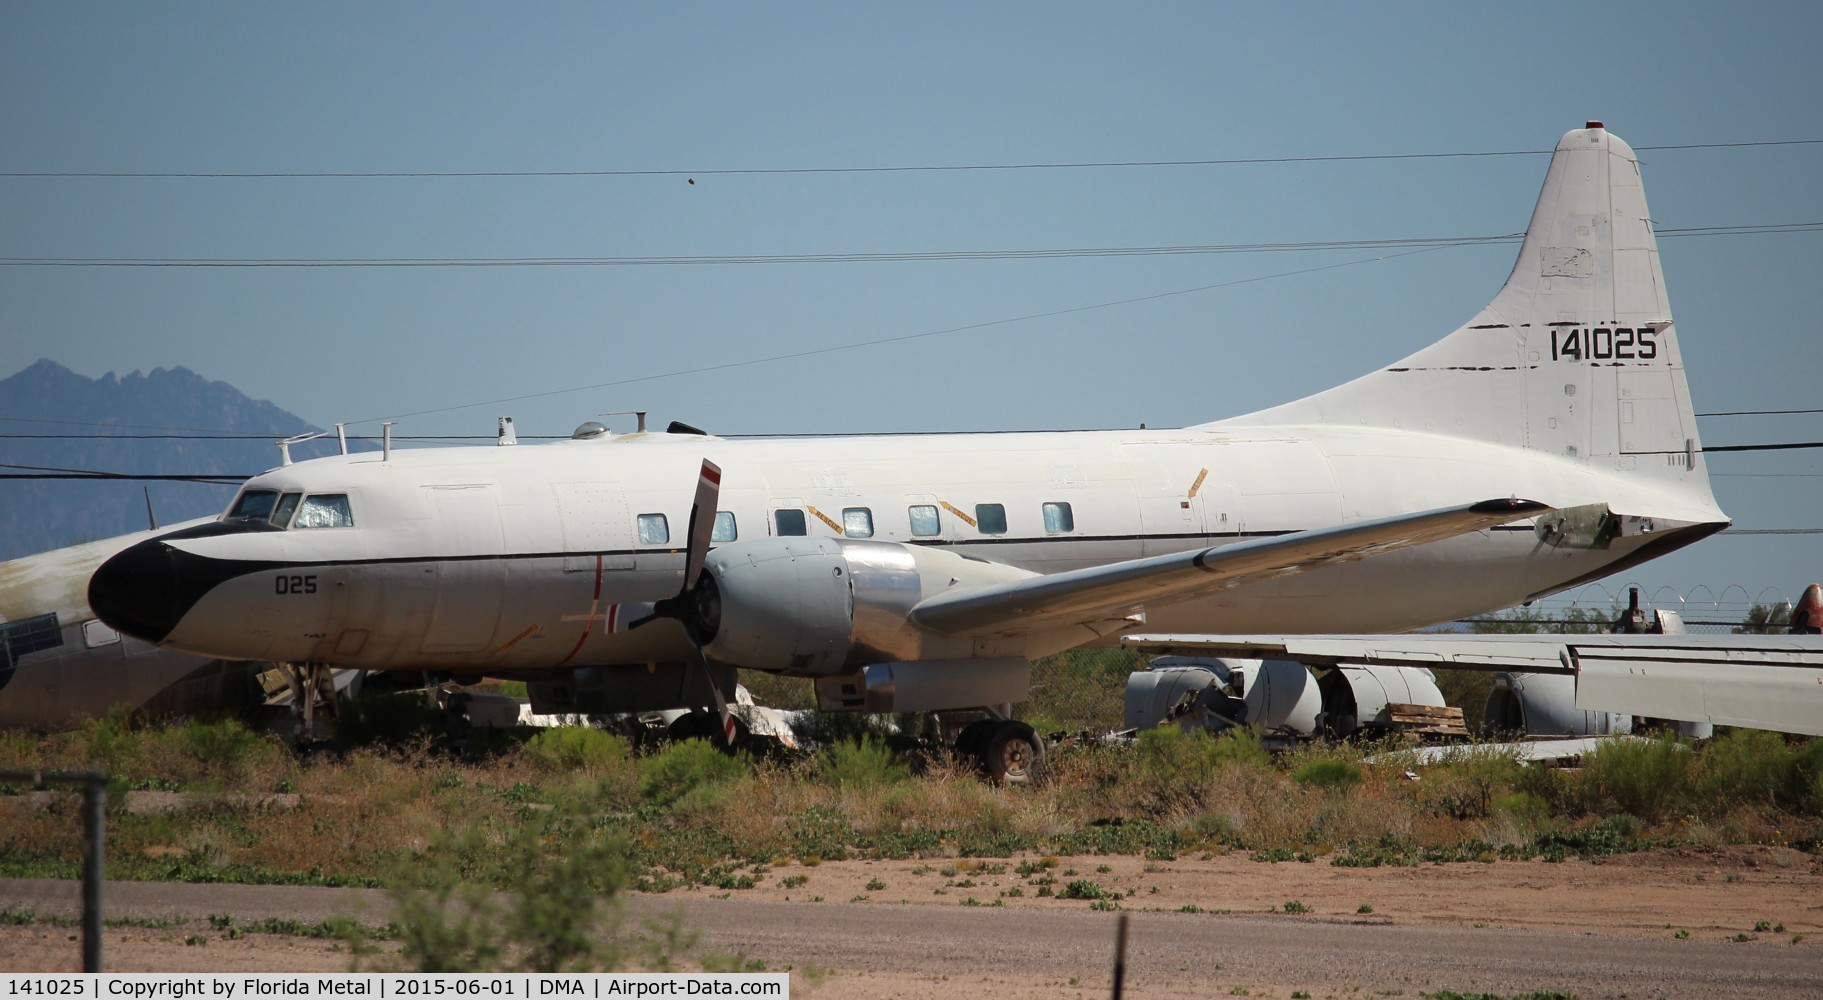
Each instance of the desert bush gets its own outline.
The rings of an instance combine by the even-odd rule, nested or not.
[[[909,771],[882,739],[869,735],[857,739],[840,741],[830,746],[818,756],[817,778],[829,786],[862,789],[879,788],[906,780],[909,776]]]
[[[166,733],[166,739],[175,744],[181,756],[200,777],[232,780],[243,779],[272,765],[284,752],[274,742],[250,729],[238,719],[230,718],[211,722],[192,722]]]
[[[1492,745],[1475,745],[1453,749],[1427,770],[1421,785],[1421,798],[1427,809],[1462,820],[1486,818],[1490,813],[1494,800],[1509,791],[1517,784],[1521,767],[1516,751]]]
[[[1811,739],[1793,751],[1779,800],[1785,807],[1803,815],[1814,816],[1823,815],[1823,739]]]
[[[526,741],[522,750],[526,760],[545,773],[598,773],[617,769],[630,760],[630,746],[625,737],[588,726],[564,726],[541,730]]]
[[[1656,823],[1680,810],[1689,799],[1693,754],[1671,733],[1648,740],[1604,740],[1585,759],[1584,766],[1577,778],[1585,793],[1613,804],[1621,811],[1651,823]]]
[[[403,961],[416,971],[442,973],[509,969],[548,973],[620,969],[629,956],[629,942],[619,933],[620,917],[616,896],[628,880],[628,846],[592,823],[589,809],[580,805],[544,813],[536,821],[521,824],[499,852],[498,879],[510,891],[504,905],[482,885],[464,880],[460,865],[446,863],[444,855],[471,855],[486,835],[475,826],[440,838],[421,863],[399,870],[391,884]]]
[[[1231,729],[1216,737],[1200,730],[1187,731],[1175,726],[1162,726],[1140,732],[1129,765],[1129,793],[1142,802],[1164,807],[1183,803],[1202,804],[1221,794],[1216,778],[1226,768],[1271,770],[1272,760],[1262,746],[1257,732],[1249,728]]]
[[[83,748],[82,757],[86,764],[114,777],[136,777],[145,755],[144,738],[133,726],[130,713],[123,709],[116,709],[104,717],[85,720],[81,730]]]
[[[693,790],[728,782],[748,773],[748,766],[744,759],[729,755],[702,738],[675,742],[639,762],[639,792],[642,797],[660,806],[671,805]]]
[[[1362,781],[1361,769],[1351,762],[1330,758],[1317,758],[1299,765],[1292,773],[1293,780],[1302,785],[1332,792],[1345,792],[1360,785]]]
[[[1706,814],[1718,815],[1737,805],[1773,806],[1785,788],[1793,761],[1782,737],[1770,732],[1747,729],[1735,729],[1707,742],[1702,748],[1694,800]]]

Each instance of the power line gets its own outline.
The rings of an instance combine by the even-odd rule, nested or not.
[[[0,257],[0,266],[19,267],[236,268],[442,268],[601,267],[911,262],[916,261],[960,261],[1311,252],[1405,248],[1432,249],[1520,243],[1523,233],[1493,235],[1262,243],[954,251],[909,251],[784,254],[586,257],[258,258],[172,258]],[[1823,221],[1664,229],[1655,235],[1666,238],[1823,232]]]
[[[1221,166],[1464,158],[1515,157],[1551,155],[1555,149],[1464,151],[1166,160],[1148,160],[812,167],[779,167],[670,169],[474,171],[20,171],[0,171],[0,177],[19,178],[168,179],[311,179],[645,177],[832,174],[859,174]],[[1818,145],[1823,139],[1789,139],[1785,140],[1634,146],[1635,152]]]

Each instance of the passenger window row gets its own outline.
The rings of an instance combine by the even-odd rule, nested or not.
[[[972,517],[956,508],[943,505],[982,535],[1005,535],[1009,529],[1004,505],[996,503],[976,504]],[[874,515],[870,507],[849,507],[842,509],[839,521],[817,512],[820,518],[840,525],[840,533],[846,538],[869,538],[875,535]],[[937,538],[942,532],[940,507],[933,504],[914,504],[907,508],[912,538]],[[636,516],[637,539],[641,545],[669,544],[670,536],[667,517],[662,513],[643,513]],[[1069,502],[1044,502],[1041,507],[1046,534],[1068,534],[1075,530],[1072,507]],[[784,537],[807,536],[809,520],[804,508],[778,508],[773,513],[775,534]],[[724,543],[735,541],[739,536],[735,516],[731,511],[717,511],[711,542]]]

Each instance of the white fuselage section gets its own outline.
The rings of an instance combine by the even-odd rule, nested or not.
[[[627,623],[682,587],[685,541],[697,468],[706,457],[724,470],[718,509],[732,516],[733,542],[765,538],[802,524],[807,534],[935,546],[1035,573],[1050,573],[1498,497],[1520,496],[1562,508],[1593,503],[1658,522],[1660,532],[1617,538],[1602,549],[1542,545],[1527,522],[1143,610],[1145,631],[1253,632],[1392,631],[1504,607],[1591,576],[1655,543],[1671,543],[1681,527],[1726,521],[1714,505],[1534,451],[1426,433],[1375,428],[1208,426],[1170,430],[733,440],[681,434],[635,434],[530,446],[412,450],[325,458],[276,469],[250,480],[245,489],[347,497],[352,525],[197,537],[171,544],[232,569],[178,620],[162,644],[218,656],[379,668],[424,668],[497,673],[682,661],[695,652],[681,628],[668,620],[629,633]],[[979,655],[1045,655],[1058,645],[1048,641]]]

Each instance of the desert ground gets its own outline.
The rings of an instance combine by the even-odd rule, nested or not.
[[[1146,997],[1418,996],[1443,990],[1509,995],[1548,991],[1583,997],[1814,997],[1823,994],[1823,859],[1768,845],[1670,848],[1587,861],[1508,861],[1369,868],[1251,860],[1245,852],[1162,861],[1120,856],[1065,856],[1036,877],[1018,874],[1019,859],[975,861],[855,860],[776,868],[753,890],[695,890],[628,897],[628,925],[679,915],[702,949],[737,955],[792,974],[794,996],[821,998],[967,996],[1010,998],[1107,995],[1119,908],[1131,916],[1126,992]],[[210,914],[229,914],[244,924],[272,916],[313,922],[339,915],[378,925],[388,917],[385,894],[364,890],[118,882],[107,885],[107,916],[131,922],[108,929],[105,964],[114,971],[299,971],[348,969],[352,956],[336,941],[265,934],[230,939],[210,927]],[[76,928],[41,922],[0,928],[0,971],[69,971],[80,963]],[[0,902],[49,918],[78,913],[79,884],[52,880],[0,880]],[[1084,880],[1119,901],[1039,896],[1046,877],[1053,893]],[[394,960],[386,950],[367,963]]]

